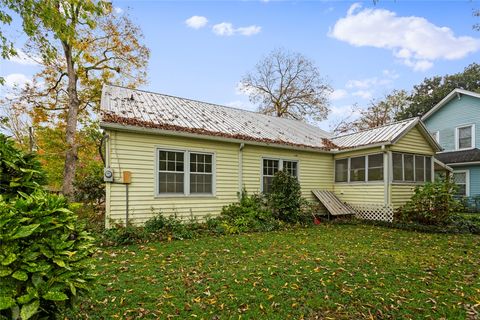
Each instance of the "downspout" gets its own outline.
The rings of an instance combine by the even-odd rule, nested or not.
[[[238,194],[239,200],[242,196],[243,190],[243,150],[245,146],[244,142],[239,145],[238,164]]]
[[[386,206],[390,206],[391,202],[390,195],[390,190],[391,186],[390,181],[390,169],[391,165],[390,160],[390,153],[391,152],[386,149],[385,145],[381,145],[381,150],[383,151],[384,165],[384,205]]]

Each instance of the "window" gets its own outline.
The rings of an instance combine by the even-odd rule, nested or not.
[[[368,181],[383,181],[383,154],[377,154],[373,155],[369,155],[368,158]]]
[[[278,172],[279,168],[279,160],[263,159],[263,192],[265,193],[269,193],[270,191],[274,175]]]
[[[415,181],[421,182],[425,181],[425,157],[416,155],[415,158]]]
[[[392,153],[393,169],[393,180],[399,182],[417,182],[432,181],[432,158],[428,156],[407,154],[397,153]]]
[[[375,155],[362,156],[343,159],[335,160],[335,182],[355,182],[378,181],[383,181],[384,178],[383,173],[383,154],[373,154]],[[368,161],[368,168],[367,165],[367,159]]]
[[[425,157],[425,181],[430,182],[432,181],[432,158],[430,157]]]
[[[295,161],[283,161],[283,170],[288,173],[292,176],[297,177],[297,162]]]
[[[360,157],[350,158],[350,181],[354,182],[355,181],[365,181],[365,157],[364,156]]]
[[[460,127],[456,128],[456,145],[457,149],[464,149],[473,148],[474,144],[474,128],[473,124],[468,126]]]
[[[212,159],[213,158],[211,154],[206,154],[190,153],[190,194],[200,193],[212,194]]]
[[[468,183],[469,178],[468,171],[455,171],[453,174],[453,180],[457,186],[458,187],[457,194],[457,195],[462,196],[469,196]]]
[[[164,150],[158,149],[158,180],[157,193],[161,195],[178,195],[207,194],[212,195],[214,190],[214,158],[213,154],[191,152],[188,151]]]
[[[404,154],[404,181],[414,181],[414,156],[409,154]]]
[[[287,160],[277,159],[263,159],[262,178],[262,190],[264,193],[268,193],[271,191],[271,187],[274,175],[280,170],[283,170],[293,176],[298,178],[298,161]]]
[[[184,194],[184,152],[179,152],[159,150],[159,155],[159,193],[167,193]]]
[[[403,173],[403,154],[397,153],[393,153],[392,157],[393,159],[393,180],[398,181],[402,181],[404,180]]]
[[[335,161],[335,182],[347,182],[348,180],[348,159],[341,159]]]

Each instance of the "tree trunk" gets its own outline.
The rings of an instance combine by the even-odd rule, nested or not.
[[[73,184],[75,176],[78,151],[76,141],[76,134],[79,108],[80,102],[78,98],[77,87],[77,76],[74,67],[74,62],[72,58],[72,54],[71,45],[62,42],[67,65],[68,85],[67,91],[68,95],[68,103],[66,119],[66,146],[67,148],[66,153],[62,189],[62,193],[68,197],[73,197]]]

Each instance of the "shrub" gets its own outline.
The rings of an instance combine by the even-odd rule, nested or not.
[[[301,195],[301,188],[298,179],[283,171],[278,171],[275,175],[272,182],[271,192],[268,195],[268,203],[269,207],[272,211],[275,218],[290,223],[303,222],[306,220],[307,216],[302,209],[302,206],[305,202]]]
[[[56,314],[60,314],[63,308],[70,306],[76,297],[88,291],[89,283],[94,277],[93,273],[94,269],[91,257],[95,249],[93,244],[94,240],[77,221],[76,216],[69,208],[66,200],[63,196],[51,195],[41,190],[37,190],[30,195],[22,193],[17,197],[8,201],[0,198],[0,316],[14,319],[43,318],[54,318]]]
[[[98,206],[104,202],[105,194],[105,184],[103,180],[103,166],[91,166],[91,169],[87,175],[80,178],[78,176],[74,182],[74,194],[75,200],[80,202],[89,204],[93,206]]]
[[[230,204],[230,205],[224,207],[219,218],[222,227],[226,233],[233,234],[251,231],[269,231],[277,229],[280,226],[279,221],[276,221],[271,211],[267,208],[265,200],[262,195],[255,195],[249,196],[245,190],[244,190],[239,202]]]
[[[426,183],[425,185],[416,187],[413,195],[410,201],[406,203],[403,207],[396,211],[394,219],[405,222],[414,222],[422,224],[430,224],[434,225],[445,224],[450,222],[453,214],[459,210],[460,203],[455,198],[454,194],[455,194],[456,187],[451,178],[431,183]]]
[[[181,220],[175,215],[171,215],[167,217],[159,213],[145,222],[145,230],[146,232],[154,234],[158,237],[171,240],[172,239],[180,240],[185,239],[189,239],[193,238],[195,234],[195,230],[199,227],[197,222],[193,219],[187,222]]]
[[[26,154],[15,148],[13,141],[2,134],[0,134],[0,193],[4,199],[11,198],[17,196],[19,192],[30,193],[41,185],[46,184],[46,177],[36,157],[34,153]]]
[[[131,244],[138,243],[149,240],[148,234],[146,232],[143,227],[133,226],[135,225],[130,225],[126,227],[122,225],[115,225],[114,227],[104,230],[102,234],[102,239],[101,241],[102,245],[113,246],[127,245]]]

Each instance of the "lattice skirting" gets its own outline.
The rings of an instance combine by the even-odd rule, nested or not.
[[[348,204],[357,212],[356,217],[361,219],[372,220],[378,220],[392,222],[393,220],[393,215],[394,211],[392,206],[385,205],[381,204]]]

